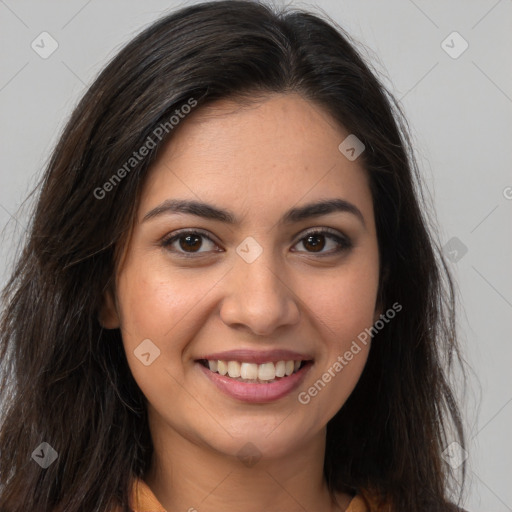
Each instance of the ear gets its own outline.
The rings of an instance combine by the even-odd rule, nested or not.
[[[102,298],[102,302],[98,316],[98,319],[101,326],[107,329],[115,329],[120,327],[120,321],[117,306],[114,295],[114,293],[111,286],[109,285],[103,294]]]

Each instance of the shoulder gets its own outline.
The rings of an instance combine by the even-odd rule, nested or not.
[[[359,495],[354,496],[348,505],[348,508],[345,509],[345,512],[371,512],[371,511],[368,504],[365,499],[361,496]]]
[[[134,508],[134,512],[142,512],[146,511],[157,512],[166,512],[166,511],[156,497],[150,488],[144,480],[140,478],[136,478],[133,484],[132,491],[132,505]]]
[[[153,493],[151,489],[143,479],[137,477],[133,479],[131,486],[130,499],[130,507],[133,512],[166,512],[166,511]],[[118,505],[109,510],[111,512],[122,512],[122,507]]]
[[[389,503],[379,501],[369,493],[363,491],[352,498],[352,499],[345,510],[345,512],[394,512]],[[465,509],[460,507],[455,504],[450,502],[451,503],[445,503],[446,507],[442,509],[446,512],[470,512]]]

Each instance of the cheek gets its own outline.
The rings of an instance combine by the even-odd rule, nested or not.
[[[339,272],[310,281],[308,288],[304,282],[303,294],[313,322],[315,331],[319,337],[318,341],[323,344],[323,351],[315,371],[301,390],[299,401],[310,413],[326,422],[340,409],[354,389],[365,367],[370,347],[371,339],[364,330],[373,326],[378,286],[378,261],[374,254],[370,254],[366,260],[354,259],[351,264],[340,268]]]
[[[189,281],[167,275],[162,271],[145,264],[141,264],[139,269],[127,269],[119,279],[118,292],[122,314],[122,324],[130,336],[134,335],[158,339],[163,339],[178,326],[190,309],[204,293]]]
[[[183,374],[182,360],[189,340],[194,338],[204,321],[203,315],[208,314],[208,296],[220,277],[200,272],[195,274],[173,271],[160,263],[140,260],[138,264],[126,265],[118,278],[118,301],[121,312],[121,327],[124,347],[128,361],[135,378],[145,378],[149,367],[155,379],[157,370],[165,368],[178,377]],[[144,340],[149,340],[156,346],[155,352],[160,354],[150,366],[142,366],[136,355],[138,348]]]
[[[378,286],[378,259],[371,257],[365,262],[354,259],[352,264],[340,268],[338,272],[330,272],[304,283],[304,289],[301,293],[313,317],[317,322],[316,327],[324,333],[324,337],[337,345],[340,349],[347,343],[356,338],[359,333],[373,324],[376,305]]]
[[[297,398],[302,407],[321,423],[327,423],[339,410],[350,396],[360,378],[366,364],[371,344],[371,339],[364,330],[372,326],[374,300],[363,301],[356,305],[341,299],[328,311],[324,310],[323,319],[318,325],[319,342],[324,345],[321,355],[315,365],[314,370],[301,388]],[[331,302],[326,308],[335,303]]]
[[[146,397],[152,403],[161,399],[162,390],[178,389],[175,379],[181,380],[183,373],[181,356],[187,336],[187,328],[193,327],[185,320],[199,300],[198,295],[201,291],[192,286],[188,286],[181,280],[165,274],[161,266],[145,263],[125,267],[118,279],[118,301],[121,314],[121,327],[124,349],[132,375]]]

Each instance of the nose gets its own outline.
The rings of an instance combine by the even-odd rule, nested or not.
[[[271,336],[279,327],[292,326],[298,323],[300,318],[300,311],[298,299],[291,286],[286,280],[284,273],[269,258],[265,257],[265,250],[262,255],[250,264],[240,258],[236,261],[234,267],[226,278],[226,293],[220,309],[220,315],[223,322],[232,328],[245,329],[258,336]]]

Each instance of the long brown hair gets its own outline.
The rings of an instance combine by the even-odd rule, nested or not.
[[[197,109],[222,97],[249,101],[267,93],[296,92],[321,107],[365,144],[364,161],[370,180],[382,267],[378,294],[385,309],[397,301],[404,310],[375,335],[365,369],[353,393],[328,425],[324,475],[330,490],[362,494],[390,504],[390,510],[414,512],[450,510],[447,501],[455,487],[451,468],[440,456],[451,440],[464,446],[463,422],[448,378],[454,362],[462,363],[455,333],[455,289],[433,231],[407,129],[399,106],[359,54],[351,38],[338,26],[313,14],[290,8],[278,10],[254,2],[231,0],[190,5],[155,22],[125,46],[97,77],[71,115],[44,173],[23,251],[4,290],[0,334],[2,417],[0,428],[0,512],[105,511],[118,503],[127,512],[132,479],[146,475],[153,449],[147,422],[145,399],[129,371],[119,330],[104,330],[97,319],[103,293],[112,284],[117,252],[131,230],[143,182],[158,149],[173,135],[170,127],[160,139],[154,132],[193,97]],[[58,456],[46,469],[36,463],[32,453],[39,449],[48,458],[52,453],[46,442]],[[154,143],[146,156],[126,168],[134,152],[146,144],[150,136]],[[111,179],[124,166],[121,180]],[[464,483],[465,464],[460,466]]]

